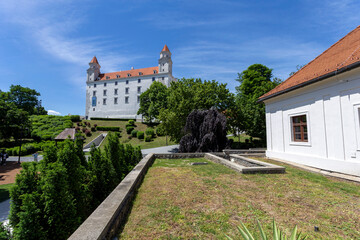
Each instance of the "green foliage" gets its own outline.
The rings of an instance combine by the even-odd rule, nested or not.
[[[108,141],[107,145],[105,147],[105,153],[107,158],[109,159],[113,166],[117,175],[118,179],[122,179],[127,168],[124,159],[123,154],[124,156],[124,150],[120,147],[119,146],[119,138],[114,134],[110,132],[107,137]]]
[[[103,126],[98,126],[95,128],[99,131],[112,131],[116,132],[120,131],[120,127]]]
[[[0,240],[6,240],[11,239],[11,236],[10,231],[1,221],[0,224]]]
[[[164,136],[166,133],[163,125],[160,124],[156,129],[156,135],[159,136]]]
[[[114,118],[104,118],[96,117],[92,117],[91,120],[95,120],[108,121],[124,121],[133,120],[135,119],[130,119]]]
[[[78,115],[71,115],[70,118],[71,121],[74,122],[80,122],[80,116]]]
[[[307,236],[303,237],[302,238],[301,233],[297,235],[297,226],[295,226],[291,233],[290,237],[287,237],[284,232],[281,231],[276,225],[275,220],[273,220],[273,240],[288,240],[286,239],[293,240],[303,240],[307,239]],[[248,240],[256,240],[253,236],[243,223],[241,223],[241,227],[237,226],[238,230],[243,238],[243,239]],[[271,238],[266,235],[266,234],[261,225],[259,221],[257,221],[257,225],[259,229],[260,235],[262,240],[267,240]],[[227,239],[232,240],[232,238],[226,235]]]
[[[138,131],[137,134],[137,138],[140,139],[144,139],[144,132],[142,131]]]
[[[146,135],[151,137],[151,138],[155,136],[155,132],[153,128],[147,128],[145,131],[145,133]]]
[[[160,109],[165,108],[167,108],[167,97],[168,91],[167,87],[163,84],[159,82],[153,82],[150,87],[149,89],[148,89],[140,95],[140,106],[137,114],[142,114],[146,122],[151,122],[156,119],[157,119],[159,115]]]
[[[128,124],[132,126],[136,125],[135,124],[135,121],[131,119],[131,120],[128,121]]]
[[[152,137],[147,135],[145,138],[145,142],[150,142],[152,138]]]
[[[235,89],[237,90],[236,105],[237,106],[233,112],[231,124],[236,131],[245,131],[249,135],[253,137],[258,137],[265,142],[266,136],[265,107],[263,103],[257,103],[258,98],[275,87],[280,83],[280,79],[271,80],[272,76],[272,70],[261,64],[254,64],[250,66],[240,74],[238,74],[238,79],[235,79],[241,84]]]
[[[137,137],[137,134],[138,130],[135,130],[135,129],[131,131],[131,136],[133,137]]]
[[[162,126],[167,134],[171,136],[171,140],[178,142],[185,133],[181,131],[185,125],[187,116],[195,109],[200,109],[205,110],[214,107],[220,112],[223,112],[234,107],[234,95],[226,88],[226,84],[221,84],[215,81],[203,81],[200,79],[182,79],[177,82],[172,82],[168,92],[168,109],[163,108],[160,112],[159,117]]]
[[[125,128],[127,129],[126,130],[127,134],[131,134],[131,133],[134,129],[134,127],[133,126],[129,126]]]
[[[43,140],[52,140],[60,133],[66,128],[71,128],[73,125],[72,121],[71,121],[69,116],[59,116],[49,115],[43,116],[45,115],[39,116],[34,115],[30,117],[31,124],[32,126],[31,137],[34,139],[38,141]]]

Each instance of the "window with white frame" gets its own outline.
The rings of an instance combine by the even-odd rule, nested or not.
[[[308,133],[307,116],[306,114],[302,114],[302,115],[293,116],[291,117],[292,135],[292,140],[295,142],[308,142]]]
[[[137,92],[140,93],[141,93],[141,86],[138,86],[137,88]]]
[[[126,84],[129,84],[129,80],[126,80]]]
[[[127,88],[129,87],[125,88],[125,94],[129,94],[129,88]]]
[[[103,105],[106,105],[106,98],[104,98],[103,101]]]
[[[137,103],[140,103],[140,96],[137,96]]]
[[[118,95],[118,89],[114,89],[114,95]]]
[[[118,104],[118,98],[116,96],[114,99],[114,104]]]
[[[107,94],[107,90],[103,90],[103,96],[106,96]]]
[[[129,102],[129,97],[127,95],[125,98],[125,103],[128,104]]]

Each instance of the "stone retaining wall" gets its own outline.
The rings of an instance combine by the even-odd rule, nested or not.
[[[82,148],[85,149],[89,148],[94,144],[96,147],[100,145],[101,141],[102,142],[106,135],[104,134],[100,134],[99,136],[94,139],[89,143]]]

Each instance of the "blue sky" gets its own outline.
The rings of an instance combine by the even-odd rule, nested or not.
[[[360,24],[360,2],[351,0],[297,1],[264,1],[170,0],[166,1],[74,0],[0,0],[0,7],[0,89],[7,92],[11,84],[17,84],[39,90],[44,108],[65,115],[69,113],[84,115],[86,70],[92,57],[96,55],[104,72],[116,71],[129,69],[133,66],[137,68],[156,66],[159,54],[164,44],[168,45],[173,55],[173,75],[178,78],[187,77],[198,77],[208,80],[214,79],[222,83],[227,83],[230,90],[235,92],[237,73],[241,72],[253,63],[261,63],[273,69],[273,75],[285,80],[291,71],[295,70],[297,65],[304,65],[325,50],[350,31]]]

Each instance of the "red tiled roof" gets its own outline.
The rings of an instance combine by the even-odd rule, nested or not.
[[[91,61],[90,63],[95,63],[99,64],[97,59],[96,56],[94,56]]]
[[[118,79],[132,77],[137,76],[139,77],[149,75],[157,74],[159,71],[158,72],[158,67],[148,67],[150,68],[145,68],[128,70],[116,72],[107,73],[103,73],[99,75],[100,79],[101,80],[114,79]],[[153,72],[156,71],[156,73]],[[141,74],[141,75],[139,74],[140,72]],[[130,74],[130,76],[127,75]]]
[[[261,101],[267,99],[303,86],[323,79],[353,68],[359,66],[360,60],[360,26],[349,33],[317,57],[302,68],[297,72],[275,88],[263,95],[258,99]]]
[[[162,50],[162,51],[166,51],[170,52],[170,51],[166,44],[165,44]]]

